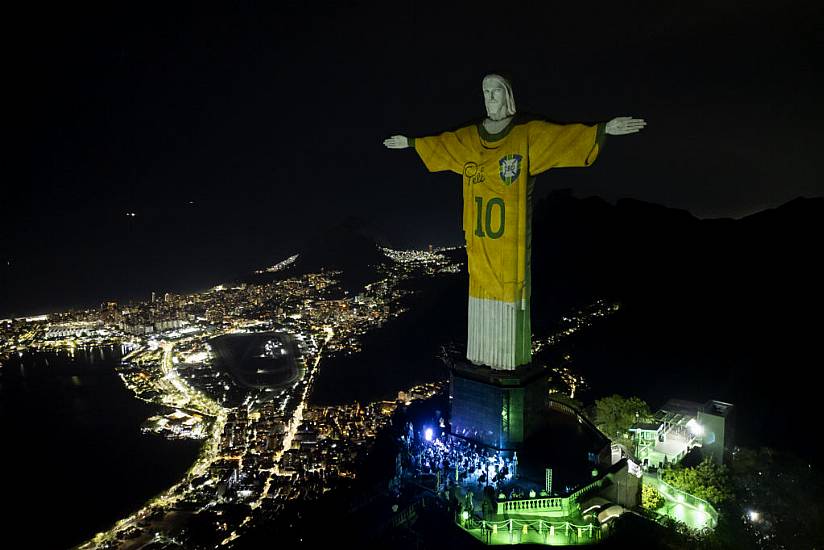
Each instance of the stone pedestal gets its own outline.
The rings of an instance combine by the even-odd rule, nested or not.
[[[512,370],[498,370],[472,364],[465,359],[453,358],[444,358],[450,370],[451,434],[501,450],[517,450],[522,448],[525,440],[546,423],[547,368],[524,365]]]

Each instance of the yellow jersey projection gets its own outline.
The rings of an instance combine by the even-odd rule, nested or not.
[[[480,123],[434,136],[415,138],[410,141],[429,171],[451,171],[463,176],[463,223],[468,261],[470,306],[469,358],[496,368],[511,368],[531,361],[531,337],[529,313],[530,283],[532,192],[535,176],[552,168],[590,166],[597,157],[604,141],[604,125],[557,124],[541,120],[527,120],[516,115],[506,128],[496,134],[489,134]],[[502,310],[491,317],[493,324],[498,316],[506,334],[493,337],[496,327],[477,328],[474,339],[471,319],[473,308],[497,308]],[[473,352],[472,347],[493,345],[496,349],[485,352]],[[502,338],[505,342],[490,343],[485,340]],[[507,347],[514,347],[514,355],[507,351]]]

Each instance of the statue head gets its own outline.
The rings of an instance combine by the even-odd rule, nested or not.
[[[516,111],[513,92],[510,82],[505,78],[497,74],[489,74],[484,77],[482,85],[484,99],[488,117],[493,120],[499,120],[514,115]]]

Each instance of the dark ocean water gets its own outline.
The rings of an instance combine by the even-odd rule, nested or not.
[[[438,356],[441,346],[452,341],[459,342],[466,338],[467,279],[461,274],[452,274],[445,277],[413,281],[409,286],[417,292],[403,299],[403,306],[409,310],[362,336],[362,351],[351,355],[338,354],[324,357],[309,401],[315,404],[338,404],[356,401],[363,403],[384,399],[396,399],[398,391],[405,390],[417,384],[448,379],[448,371]]]
[[[73,357],[67,352],[27,354],[16,358],[0,367],[0,432],[4,441],[0,461],[5,482],[7,502],[15,505],[4,509],[4,540],[28,541],[27,546],[41,548],[67,548],[85,540],[141,506],[147,500],[176,482],[194,461],[200,448],[198,441],[172,441],[139,433],[141,422],[161,409],[135,399],[113,370],[120,360],[121,348],[78,349]]]

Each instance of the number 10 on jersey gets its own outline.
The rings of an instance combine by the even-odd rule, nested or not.
[[[492,239],[500,238],[503,235],[505,227],[505,204],[502,198],[498,197],[491,198],[484,205],[484,198],[475,195],[476,215],[476,226],[474,234],[479,237],[488,237]],[[493,218],[496,222],[493,224]],[[495,225],[496,229],[492,230]]]

